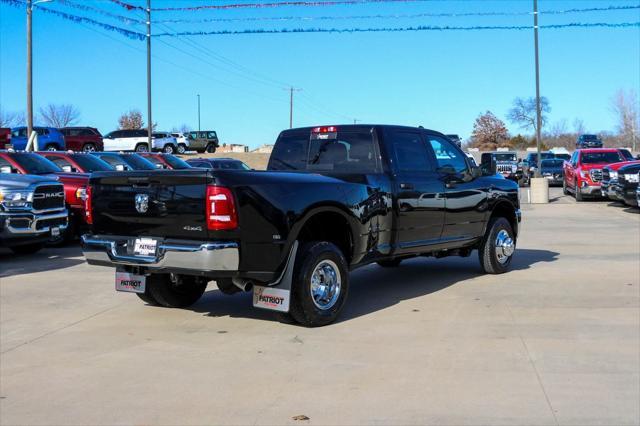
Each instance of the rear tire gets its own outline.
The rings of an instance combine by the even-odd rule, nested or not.
[[[393,259],[389,260],[382,260],[377,262],[378,265],[385,268],[393,268],[397,267],[401,264],[402,260],[403,259]]]
[[[215,153],[216,151],[216,146],[213,144],[211,143],[206,146],[205,151],[208,153]]]
[[[94,152],[97,150],[95,144],[91,143],[87,143],[82,146],[82,152],[88,153],[93,152]]]
[[[32,244],[28,244],[17,246],[10,247],[10,248],[15,254],[20,255],[28,255],[36,253],[44,247],[44,243],[34,243]]]
[[[135,152],[149,152],[149,149],[148,144],[144,143],[140,143],[135,146]]]
[[[151,295],[147,289],[144,293],[136,293],[137,296],[143,301],[147,304],[151,306],[159,306],[159,304]]]
[[[177,151],[178,154],[185,154],[187,150],[187,148],[185,144],[178,144]]]
[[[168,144],[164,146],[163,151],[164,153],[169,154],[173,154],[176,150],[174,146],[170,144]]]
[[[307,327],[315,327],[327,325],[336,320],[346,300],[349,286],[349,275],[347,262],[343,254],[333,243],[317,241],[304,244],[299,250],[294,270],[291,293],[290,314],[292,318],[300,324]]]
[[[507,219],[503,217],[498,217],[492,219],[489,223],[485,236],[482,241],[478,250],[480,263],[484,272],[490,274],[499,274],[507,272],[515,251],[516,241],[511,225]]]
[[[195,303],[203,294],[207,286],[207,281],[203,278],[191,276],[168,274],[151,274],[147,279],[147,290],[152,298],[161,306],[171,308],[185,308]]]

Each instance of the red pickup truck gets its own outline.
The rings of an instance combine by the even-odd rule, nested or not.
[[[579,149],[574,152],[570,160],[564,162],[563,168],[564,174],[563,187],[563,191],[566,196],[570,193],[574,195],[576,201],[581,201],[587,197],[599,197],[603,196],[601,189],[602,173],[603,167],[609,164],[625,161],[623,153],[617,149],[596,148],[592,149]]]
[[[68,226],[62,236],[63,241],[69,241],[73,239],[78,235],[87,227],[85,216],[85,210],[86,188],[88,184],[90,174],[84,173],[66,173],[54,163],[35,153],[25,152],[10,152],[0,151],[0,172],[5,173],[14,173],[34,175],[54,176],[64,185],[65,199],[65,203],[69,213],[69,219]]]
[[[9,128],[1,128],[0,126],[0,149],[5,149],[6,145],[11,143],[11,129]]]

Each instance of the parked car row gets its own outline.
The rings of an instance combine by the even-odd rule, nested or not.
[[[148,133],[146,129],[131,130],[127,129],[116,130],[103,136],[98,129],[91,127],[67,127],[59,129],[52,127],[42,127],[38,126],[33,128],[38,138],[38,149],[46,151],[64,151],[69,150],[79,152],[114,151],[158,152],[183,154],[190,151],[214,153],[220,145],[216,131],[195,131],[185,134],[178,132],[153,132],[151,146],[149,146]],[[11,129],[5,128],[0,128],[0,149],[6,149],[9,145],[15,150],[26,150],[29,138],[26,127],[16,127]]]
[[[22,151],[0,151],[0,247],[8,247],[19,253],[36,252],[47,242],[56,244],[73,240],[87,230],[86,203],[90,174],[97,172],[114,172],[172,170],[178,170],[196,167],[170,154],[101,152],[80,153],[68,151],[44,151],[35,153]],[[250,170],[245,164],[231,159],[193,159],[198,164],[208,163],[211,168],[228,168],[227,163],[235,162],[241,164],[235,169]],[[52,200],[61,198],[61,205],[55,204]],[[41,196],[46,200],[42,202],[38,201]]]

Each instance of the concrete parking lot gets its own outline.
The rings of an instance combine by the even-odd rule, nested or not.
[[[223,296],[212,283],[204,297],[190,309],[174,310],[145,306],[136,296],[114,292],[113,270],[85,265],[78,246],[45,250],[35,256],[15,257],[7,251],[0,251],[0,424],[16,424],[253,424],[604,425],[636,425],[640,423],[640,213],[603,202],[576,203],[554,188],[550,205],[524,205],[522,230],[512,272],[497,276],[481,275],[475,252],[470,258],[414,259],[393,270],[373,265],[354,272],[348,306],[337,324],[315,330],[279,323],[271,313],[252,309],[249,295]],[[293,420],[301,414],[309,420]]]

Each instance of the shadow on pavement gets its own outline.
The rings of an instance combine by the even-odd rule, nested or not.
[[[0,278],[40,272],[57,270],[71,267],[83,263],[84,259],[79,245],[75,244],[64,247],[52,248],[45,248],[35,254],[27,255],[17,255],[8,249],[0,249]]]
[[[348,300],[338,322],[346,321],[390,307],[402,301],[427,295],[441,290],[455,284],[462,284],[466,280],[482,275],[476,251],[469,258],[451,257],[442,259],[424,258],[416,258],[405,261],[398,268],[383,268],[377,265],[369,265],[352,273]],[[227,296],[217,290],[207,291],[201,300],[191,307],[193,311],[216,317],[225,316],[266,320],[276,320],[276,316],[271,312],[253,308],[251,293],[246,293]],[[511,270],[522,270],[534,267],[537,263],[557,261],[559,253],[546,250],[518,249],[511,265]],[[210,287],[215,288],[212,282]]]

